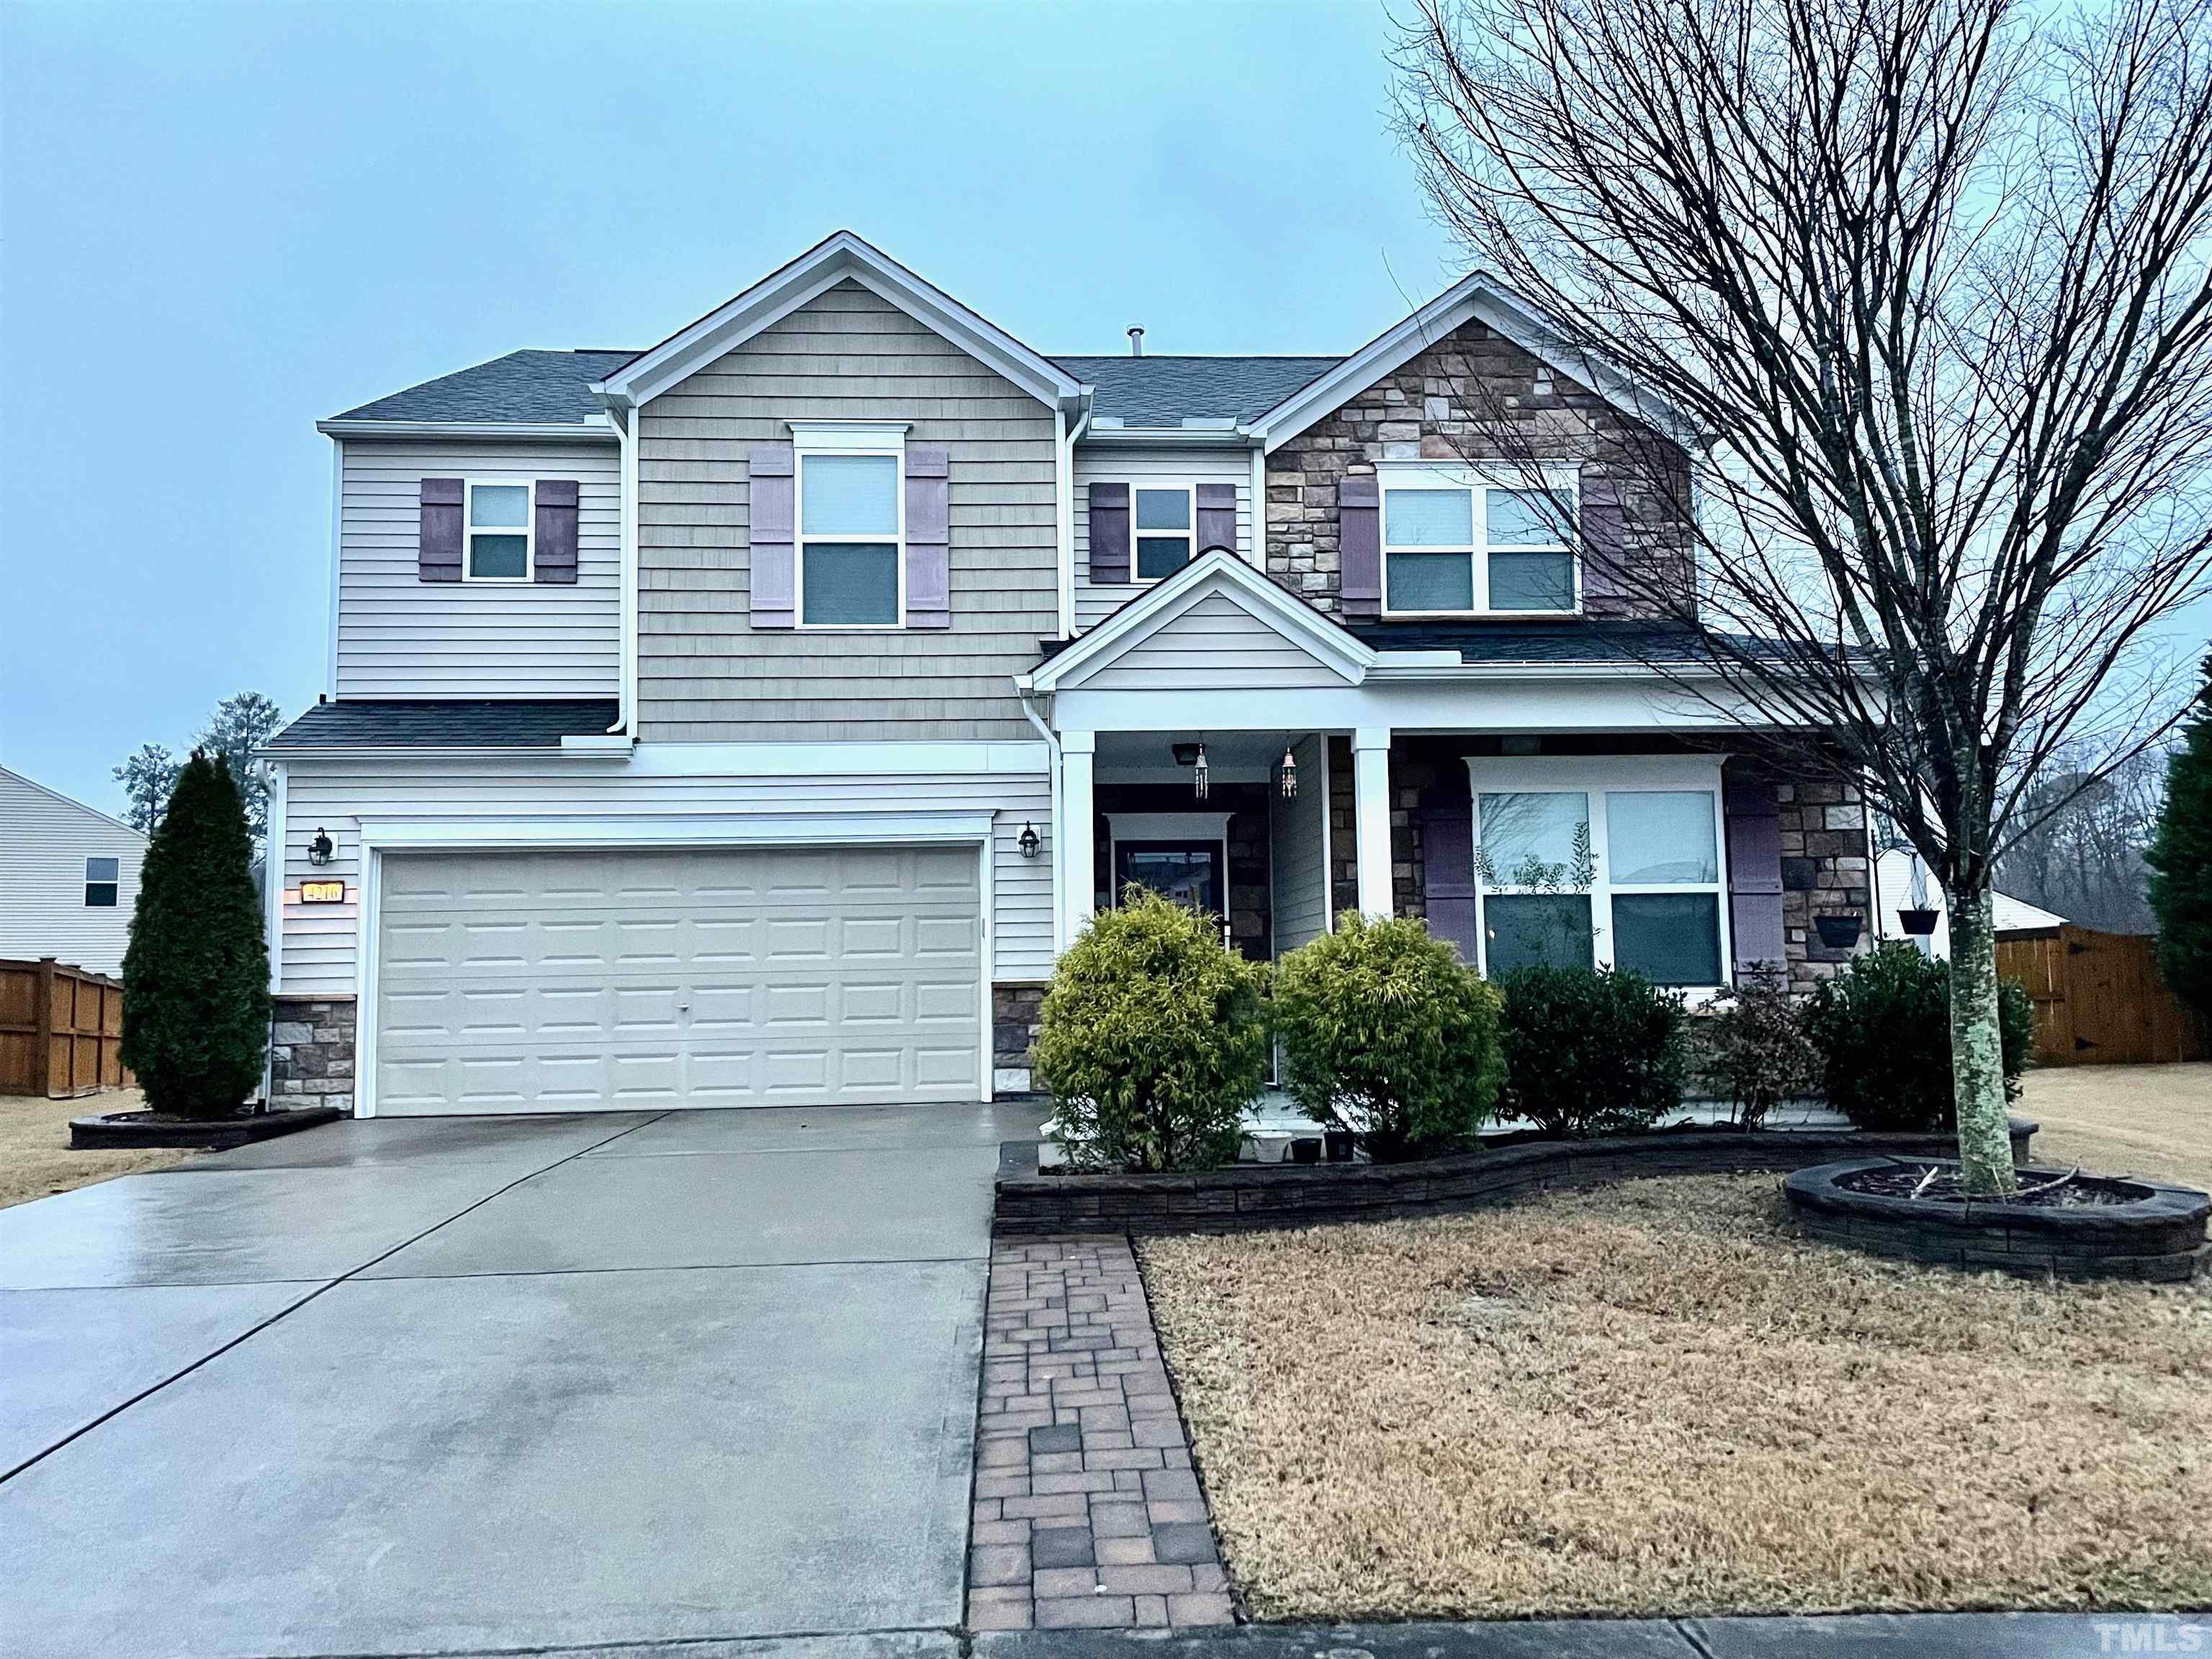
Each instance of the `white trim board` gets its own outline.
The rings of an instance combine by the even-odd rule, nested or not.
[[[591,388],[611,406],[637,408],[846,280],[853,280],[996,371],[1048,406],[1073,410],[1087,403],[1089,389],[1046,358],[892,259],[850,231],[840,230],[765,278],[618,368]]]

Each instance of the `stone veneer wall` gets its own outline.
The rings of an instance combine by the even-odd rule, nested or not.
[[[993,988],[993,1085],[994,1097],[1033,1092],[1030,1054],[1041,1029],[1041,1007],[1047,988],[1046,983],[995,983]]]
[[[1501,422],[1510,422],[1524,448],[1510,459],[1540,458],[1583,462],[1585,477],[1609,473],[1619,481],[1633,559],[1682,559],[1680,537],[1668,533],[1687,501],[1686,462],[1676,482],[1655,489],[1652,480],[1662,471],[1638,446],[1665,443],[1594,394],[1556,376],[1547,366],[1480,323],[1470,321],[1271,454],[1266,477],[1266,568],[1271,579],[1327,613],[1341,610],[1338,485],[1347,473],[1373,471],[1376,461],[1496,458]],[[1588,605],[1592,615],[1630,615],[1655,607],[1593,593]],[[1660,452],[1669,466],[1682,458],[1668,445]]]
[[[272,1000],[271,1107],[331,1106],[351,1114],[356,1107],[356,1006],[351,1000],[320,1000],[280,996]]]

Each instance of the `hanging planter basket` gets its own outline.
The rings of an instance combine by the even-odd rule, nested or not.
[[[1932,908],[1902,908],[1899,912],[1899,923],[1905,934],[1914,937],[1928,937],[1933,933],[1940,915],[1939,909]]]
[[[1820,915],[1814,918],[1815,926],[1822,943],[1830,949],[1847,951],[1856,944],[1863,928],[1863,918],[1856,913]]]

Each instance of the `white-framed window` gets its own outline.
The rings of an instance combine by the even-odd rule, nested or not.
[[[119,860],[117,857],[94,857],[84,860],[84,903],[87,908],[115,908],[118,903]]]
[[[905,611],[903,428],[812,428],[796,426],[796,624],[799,629],[895,629],[903,626]]]
[[[1195,484],[1132,481],[1132,535],[1131,580],[1144,585],[1171,576],[1197,556]]]
[[[534,483],[528,481],[471,479],[465,482],[464,579],[467,581],[527,583],[532,580],[534,563]]]
[[[1565,532],[1572,514],[1576,480],[1572,469],[1547,470],[1540,481],[1522,474],[1502,478],[1458,467],[1383,464],[1378,470],[1382,510],[1383,605],[1386,615],[1574,615],[1580,610],[1580,566]]]
[[[1723,857],[1724,831],[1719,763],[1708,756],[1547,758],[1541,761],[1470,759],[1480,955],[1482,970],[1492,976],[1533,964],[1632,969],[1659,985],[1695,992],[1716,990],[1729,982],[1730,944]]]

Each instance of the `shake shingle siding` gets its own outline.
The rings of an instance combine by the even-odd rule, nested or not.
[[[640,720],[644,741],[1028,739],[1035,734],[1012,693],[1012,676],[1034,663],[1037,639],[1057,631],[1054,419],[1050,410],[864,288],[844,283],[643,407],[639,434]],[[789,441],[791,421],[908,422],[909,446],[940,446],[950,453],[950,629],[857,634],[752,629],[750,624],[749,446]]]

